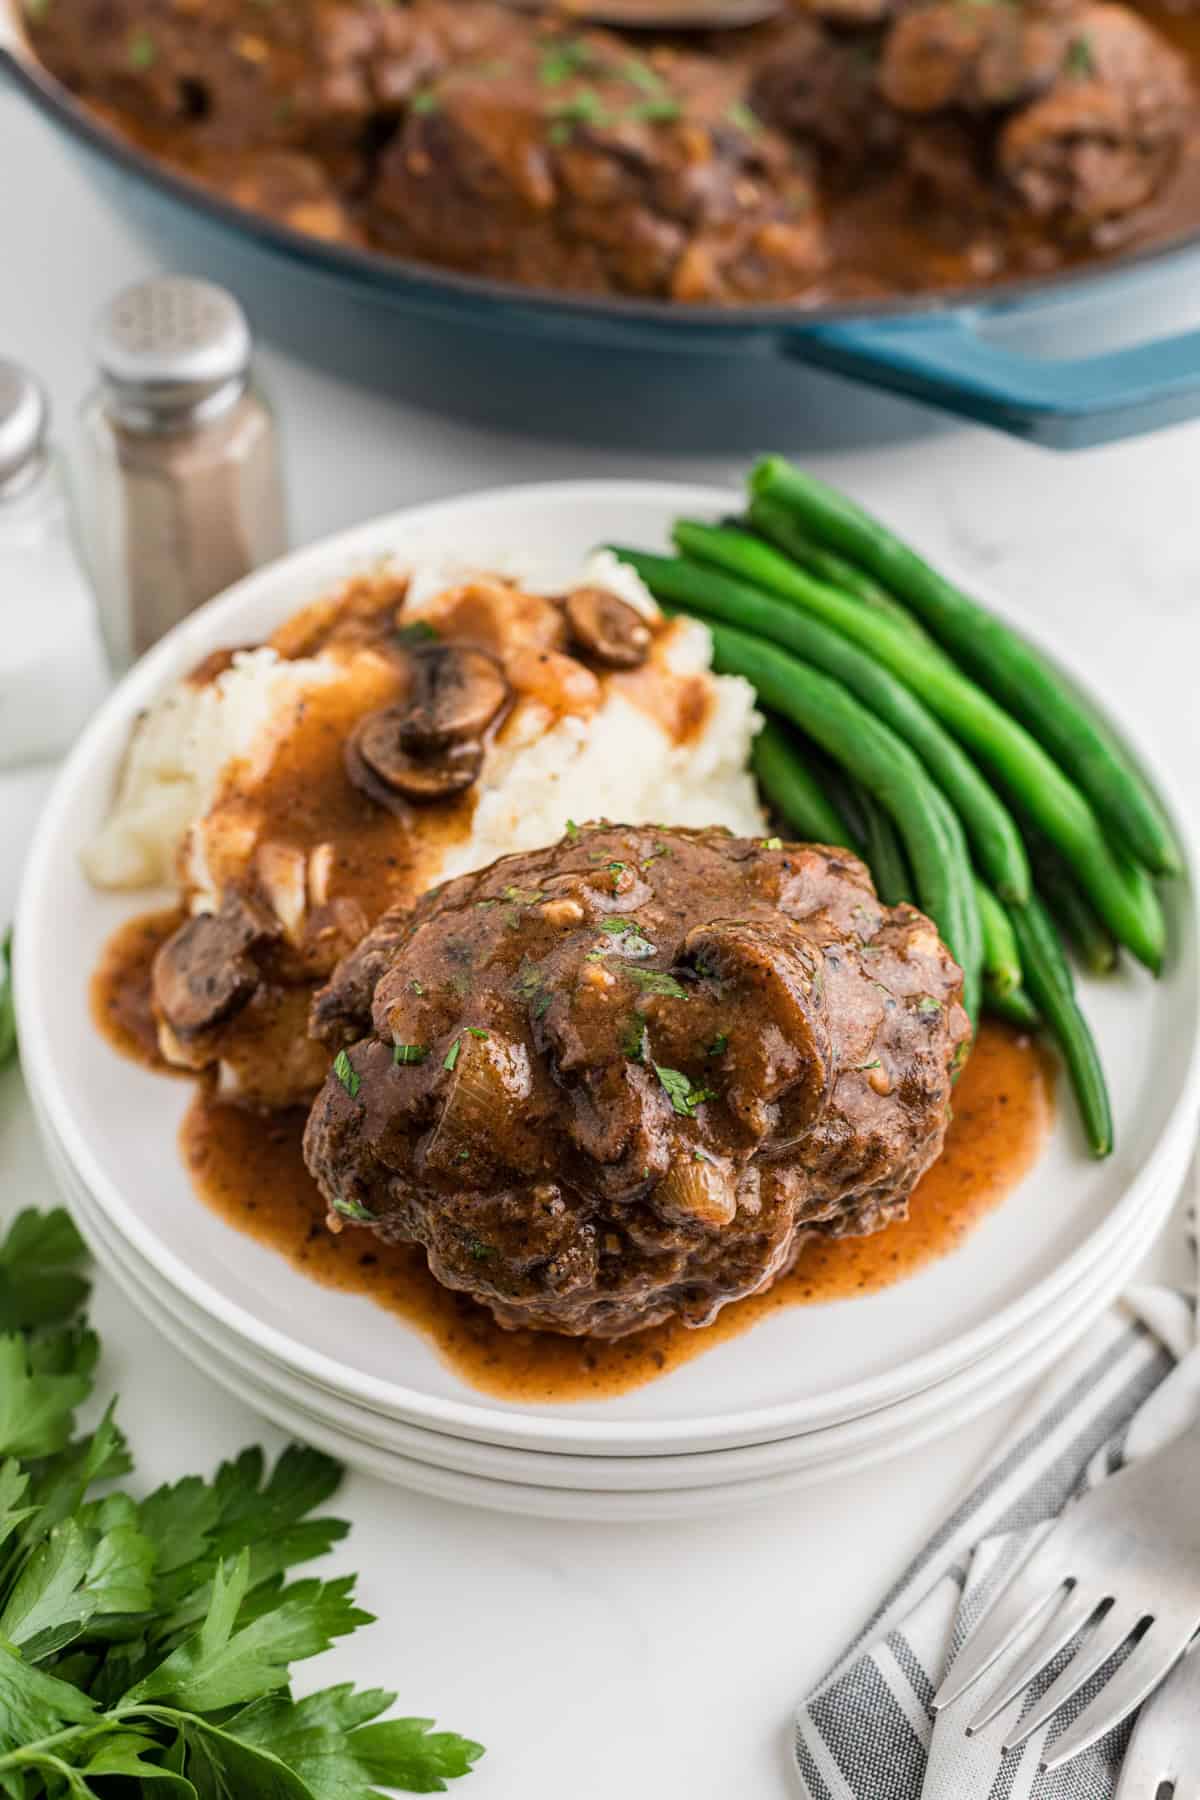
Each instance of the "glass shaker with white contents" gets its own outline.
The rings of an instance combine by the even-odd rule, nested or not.
[[[80,502],[104,635],[114,668],[124,668],[194,608],[286,548],[283,496],[275,429],[269,408],[250,377],[252,340],[244,312],[230,294],[212,284],[184,277],[159,277],[123,291],[103,310],[93,340],[101,381],[83,406],[84,462]]]
[[[51,757],[65,750],[106,691],[107,676],[92,592],[77,555],[59,465],[47,441],[48,408],[42,388],[24,368],[0,359],[0,608],[4,622],[0,637],[0,767]]]

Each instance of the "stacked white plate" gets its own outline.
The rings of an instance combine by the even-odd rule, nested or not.
[[[702,1513],[856,1471],[932,1439],[1014,1391],[1060,1355],[1125,1283],[1170,1211],[1191,1154],[1200,1102],[1200,1017],[1191,877],[1165,889],[1172,948],[1159,983],[1131,968],[1083,993],[1113,1087],[1118,1150],[1102,1165],[1087,1157],[1066,1092],[1038,1166],[957,1251],[903,1283],[858,1301],[785,1309],[644,1388],[600,1401],[534,1407],[488,1399],[465,1385],[420,1335],[367,1299],[319,1288],[270,1250],[238,1234],[196,1199],[176,1144],[189,1089],[120,1058],[97,1033],[88,1013],[87,980],[108,933],[153,897],[98,895],[82,877],[77,852],[102,820],[137,711],[214,648],[258,640],[295,608],[388,554],[401,563],[439,557],[509,568],[550,587],[570,582],[589,548],[611,538],[657,547],[679,514],[722,515],[737,499],[720,489],[592,482],[506,490],[378,520],[271,566],[205,608],[163,642],[124,682],[73,753],[48,804],[28,865],[16,933],[16,984],[24,1068],[52,1166],[88,1243],[134,1304],[216,1380],[287,1429],[378,1475],[442,1497],[520,1513],[622,1520]]]

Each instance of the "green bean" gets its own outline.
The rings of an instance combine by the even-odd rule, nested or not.
[[[836,846],[853,847],[853,835],[831,800],[824,792],[791,734],[777,720],[768,720],[754,741],[752,763],[755,776],[770,805],[801,839]]]
[[[1111,848],[1089,803],[1035,739],[980,688],[937,653],[933,655],[888,620],[809,577],[765,544],[754,544],[758,584],[768,572],[781,593],[858,643],[915,692],[959,740],[988,762],[1045,833],[1064,852],[1099,911],[1119,940],[1156,974],[1161,966],[1165,933],[1162,912],[1148,876],[1138,864]],[[710,551],[731,554],[728,536],[706,529]],[[741,556],[740,540],[731,550]]]
[[[1031,854],[1036,867],[1038,888],[1051,915],[1087,971],[1096,975],[1108,975],[1115,969],[1118,958],[1117,943],[1071,875],[1053,847],[1034,837],[1031,846]]]
[[[985,973],[983,996],[983,1011],[1023,1030],[1035,1030],[1040,1023],[1040,1015],[1023,987],[1001,994],[991,986]]]
[[[1001,902],[986,885],[976,879],[976,894],[983,934],[983,966],[986,992],[1003,997],[1021,988],[1022,970],[1016,939],[1010,920]]]
[[[807,533],[864,568],[914,609],[921,620],[1046,746],[1136,858],[1157,874],[1179,874],[1183,863],[1170,826],[1153,792],[1101,717],[1034,648],[996,616],[943,577],[874,518],[845,497],[776,456],[759,463],[749,479],[752,493],[789,509]]]
[[[928,644],[933,642],[919,623],[885,588],[836,552],[822,546],[802,530],[788,511],[768,501],[753,500],[748,510],[747,521],[729,520],[735,527],[747,523],[789,556],[810,574],[860,601],[881,611]]]
[[[947,826],[947,820],[958,821],[908,746],[870,713],[841,684],[775,646],[717,622],[711,626],[715,666],[723,672],[743,675],[756,688],[765,706],[791,720],[875,795],[896,821],[909,857],[923,910],[929,913],[964,972],[965,998],[972,1020],[977,1016],[980,972],[969,931],[975,908],[969,865],[961,843]]]
[[[1113,1144],[1113,1127],[1107,1088],[1092,1035],[1075,999],[1072,977],[1051,919],[1036,894],[1026,905],[1010,905],[1009,910],[1030,995],[1058,1043],[1067,1065],[1091,1151],[1098,1159],[1109,1155]]]
[[[631,561],[659,599],[679,603],[709,618],[714,616],[777,643],[845,684],[878,718],[909,743],[963,819],[982,868],[999,891],[1012,898],[1024,898],[1031,890],[1029,867],[1020,833],[1011,815],[968,756],[912,690],[841,632],[781,599],[695,563],[642,556],[622,550],[617,553]],[[676,530],[682,545],[711,542],[711,530],[682,524]],[[778,552],[741,534],[721,532],[722,548],[730,540],[752,545],[774,560]],[[844,603],[859,611],[855,601]]]
[[[912,881],[901,840],[891,816],[882,806],[871,792],[859,784],[856,798],[864,821],[863,854],[880,900],[887,906],[896,906],[912,900]]]
[[[964,1002],[974,1027],[977,1023],[984,958],[984,939],[968,845],[961,821],[939,788],[931,785],[929,799],[934,810],[941,818],[944,832],[957,864],[966,869],[969,879],[955,893],[959,911],[953,939],[947,937],[945,941],[953,947],[964,977]]]

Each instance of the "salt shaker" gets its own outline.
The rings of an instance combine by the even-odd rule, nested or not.
[[[103,311],[93,337],[100,382],[83,407],[84,452],[80,504],[105,639],[114,668],[124,668],[195,607],[286,548],[283,496],[275,428],[269,408],[250,378],[251,338],[245,315],[231,295],[208,282],[161,276],[121,292]]]
[[[103,696],[108,682],[93,595],[77,555],[58,462],[47,443],[47,405],[41,386],[16,363],[0,360],[0,603],[5,627],[0,634],[0,764],[5,766],[51,756],[65,749]]]

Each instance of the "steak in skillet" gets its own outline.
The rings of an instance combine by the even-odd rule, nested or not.
[[[846,851],[734,838],[720,831],[599,826],[440,886],[406,912],[386,916],[315,1001],[312,1030],[342,1048],[307,1123],[306,1157],[338,1223],[424,1246],[436,1278],[481,1300],[504,1326],[616,1336],[677,1316],[692,1327],[708,1324],[726,1301],[760,1290],[789,1267],[809,1234],[867,1234],[903,1214],[914,1183],[942,1148],[955,1057],[968,1037],[958,970],[929,921],[912,907],[883,908],[862,865]]]

